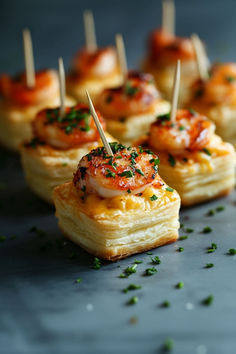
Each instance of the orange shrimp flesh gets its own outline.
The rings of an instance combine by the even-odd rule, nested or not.
[[[78,169],[74,176],[73,182],[77,189],[85,193],[94,193],[105,198],[109,198],[128,193],[137,194],[142,193],[148,186],[155,185],[156,188],[160,187],[164,184],[158,174],[158,168],[159,160],[157,156],[147,149],[126,147],[117,143],[109,143],[115,156],[109,156],[104,147],[101,147],[93,150],[82,158],[78,166]]]
[[[99,100],[98,106],[103,115],[111,119],[118,120],[124,117],[144,113],[150,111],[151,107],[156,103],[157,99],[160,99],[160,94],[155,86],[154,80],[152,74],[146,74],[138,72],[133,71],[129,72],[128,76],[123,85],[117,88],[105,89],[102,93]]]
[[[159,151],[167,152],[173,155],[181,155],[187,152],[192,152],[202,150],[209,142],[215,130],[215,125],[204,116],[199,114],[192,110],[182,109],[177,111],[176,119],[175,122],[171,122],[170,118],[170,114],[164,115],[157,117],[157,121],[150,126],[149,145]]]
[[[35,137],[39,140],[57,149],[68,149],[90,142],[97,141],[99,138],[99,134],[91,114],[88,106],[84,104],[77,104],[75,107],[66,107],[66,114],[61,118],[59,108],[53,109],[47,109],[39,112],[32,124]],[[98,111],[96,112],[104,130],[105,128],[105,122]]]

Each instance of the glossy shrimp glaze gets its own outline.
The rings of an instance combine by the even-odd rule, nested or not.
[[[147,149],[147,150],[141,148],[127,148],[120,144],[116,143],[109,143],[115,156],[108,156],[104,147],[95,149],[81,159],[76,173],[75,173],[73,182],[79,192],[90,193],[94,193],[105,198],[109,198],[129,193],[136,194],[141,193],[148,187],[152,185],[157,188],[162,186],[164,184],[158,174],[158,166],[159,160],[157,156]]]
[[[196,81],[193,85],[193,100],[199,101],[208,105],[221,104],[236,104],[236,63],[227,63],[225,64],[214,64],[210,72],[210,76],[208,80],[204,81],[200,80]]]
[[[192,110],[183,109],[177,111],[175,122],[170,121],[170,114],[159,116],[156,122],[151,125],[150,129],[149,142],[150,146],[159,151],[167,152],[176,155],[180,155],[189,152],[199,151],[207,145],[213,134],[216,126],[204,116],[199,114]]]
[[[105,48],[100,48],[92,52],[90,52],[85,48],[79,51],[75,57],[73,64],[74,73],[83,77],[89,77],[87,76],[96,77],[103,77],[112,73],[116,70],[118,65],[117,60],[116,50],[112,47],[107,47]]]
[[[156,30],[151,33],[148,44],[149,52],[149,60],[154,63],[163,64],[164,66],[169,64],[174,63],[179,59],[182,61],[192,60],[195,59],[195,55],[191,40],[189,38],[185,38],[177,37],[167,33],[162,30]]]
[[[22,106],[28,106],[39,105],[45,101],[47,101],[52,98],[59,94],[59,88],[58,77],[57,73],[53,70],[43,70],[35,73],[35,86],[32,88],[28,88],[26,82],[26,78],[25,74],[20,75],[16,78],[12,78],[7,75],[2,75],[0,78],[0,97],[2,96],[3,99],[13,105]]]
[[[96,141],[99,139],[99,134],[91,114],[88,106],[84,104],[78,104],[73,107],[67,107],[65,115],[61,118],[59,108],[53,109],[47,109],[40,112],[38,114],[32,123],[34,135],[41,141],[57,149],[69,149],[85,143]],[[99,112],[96,111],[99,119],[104,129],[105,129],[105,123]]]
[[[146,74],[138,72],[132,71],[128,75],[123,85],[117,88],[106,89],[100,94],[98,106],[103,115],[109,119],[118,119],[122,116],[126,117],[127,116],[144,113],[150,110],[156,102],[157,100],[161,98],[160,94],[155,85],[153,77],[151,74]]]

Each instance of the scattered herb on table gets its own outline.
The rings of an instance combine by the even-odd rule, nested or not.
[[[205,266],[205,268],[210,268],[214,267],[214,264],[212,263],[207,263]]]
[[[186,235],[182,236],[181,237],[180,235],[179,240],[184,240],[188,239],[188,236]]]
[[[77,283],[81,283],[82,281],[82,279],[81,278],[77,278],[75,282]]]
[[[228,254],[231,255],[236,255],[236,249],[232,248],[231,247],[228,251]]]
[[[93,263],[93,267],[94,269],[99,270],[101,267],[101,260],[99,258],[95,257],[94,258]]]
[[[145,271],[145,275],[147,276],[151,276],[155,274],[156,272],[157,274],[157,269],[154,267],[150,268],[147,268]]]
[[[4,242],[6,240],[6,236],[2,235],[0,235],[0,242]]]
[[[184,282],[179,282],[178,284],[177,282],[176,288],[179,289],[180,289],[184,287]]]
[[[217,248],[217,244],[213,243],[212,243],[210,247],[208,247],[207,253],[214,253]]]
[[[202,233],[208,233],[212,232],[212,228],[208,226],[205,226],[202,231]]]
[[[203,298],[202,304],[208,306],[210,306],[213,302],[214,298],[213,295],[209,295],[209,296],[204,299]]]
[[[185,232],[189,233],[193,233],[194,231],[195,230],[191,228],[187,228],[186,227]]]
[[[128,302],[128,305],[133,305],[137,303],[139,299],[138,298],[137,296],[134,296],[130,298]]]
[[[225,210],[225,207],[223,206],[219,206],[216,208],[216,212],[221,212]]]
[[[174,343],[172,339],[166,339],[164,343],[163,342],[162,350],[166,352],[168,352],[172,351],[174,347]]]
[[[136,264],[142,264],[143,262],[144,261],[138,260],[135,259],[134,262]]]
[[[182,247],[180,247],[176,250],[179,252],[183,252],[184,250],[184,248]]]
[[[123,289],[124,294],[125,293],[128,293],[129,291],[141,289],[142,287],[142,286],[134,284],[130,284],[127,288]]]
[[[170,302],[167,300],[163,301],[163,303],[161,305],[161,307],[167,308],[170,307]]]
[[[151,256],[151,260],[154,265],[155,264],[160,264],[161,262],[160,258],[157,256],[156,256],[152,258]]]

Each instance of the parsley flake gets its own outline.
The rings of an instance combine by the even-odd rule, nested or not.
[[[150,198],[151,201],[154,201],[158,199],[158,198],[154,193]]]

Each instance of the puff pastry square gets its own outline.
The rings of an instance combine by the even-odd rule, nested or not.
[[[32,130],[31,123],[34,118],[38,112],[46,107],[51,108],[59,106],[59,97],[57,96],[40,106],[35,106],[23,107],[11,106],[0,100],[0,143],[5,147],[11,150],[18,150],[21,143],[28,140],[32,139]],[[67,97],[66,103],[69,107],[75,103],[74,99]]]
[[[56,215],[59,220],[59,226],[64,234],[72,241],[80,246],[90,253],[96,256],[107,260],[114,261],[125,257],[176,241],[178,237],[180,198],[176,191],[170,191],[166,190],[167,185],[157,189],[151,188],[147,188],[141,196],[130,194],[112,198],[100,198],[94,194],[88,195],[84,201],[80,198],[72,182],[68,182],[55,188],[53,195],[54,202],[56,209]],[[150,197],[154,194],[159,198],[151,202]]]
[[[81,158],[85,155],[90,152],[90,150],[102,145],[101,139],[97,142],[91,142],[72,149],[64,150],[58,150],[48,145],[42,145],[38,144],[34,146],[21,145],[20,150],[22,166],[24,171],[25,180],[34,193],[44,200],[50,203],[53,203],[52,196],[53,189],[57,186],[63,183],[71,180]],[[106,133],[107,140],[110,142],[114,141],[113,137]]]
[[[167,153],[158,153],[161,162],[159,168],[159,174],[168,184],[177,190],[181,198],[181,205],[185,206],[189,206],[215,198],[227,195],[233,190],[235,182],[235,152],[233,147],[231,144],[223,142],[216,134],[206,148],[211,152],[210,156],[202,151],[192,154],[187,156],[187,160],[183,157],[175,157],[175,166],[171,166],[170,161],[169,163],[170,157]]]
[[[151,112],[149,112],[133,116],[127,117],[122,120],[118,121],[119,120],[106,119],[107,129],[111,135],[112,135],[119,141],[123,144],[127,146],[132,145],[133,141],[139,138],[148,132],[150,125],[155,121],[157,116],[168,113],[170,110],[170,105],[168,101],[162,100],[158,100],[158,101]]]

